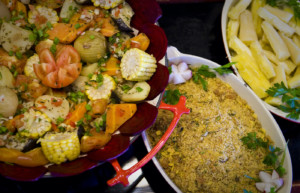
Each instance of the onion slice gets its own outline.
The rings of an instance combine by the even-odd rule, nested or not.
[[[178,84],[184,83],[192,77],[192,71],[188,68],[188,64],[184,62],[182,62],[177,65],[174,64],[172,65],[171,66],[172,71],[169,77],[169,83]]]

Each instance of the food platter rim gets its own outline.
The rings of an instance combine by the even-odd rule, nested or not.
[[[227,15],[230,8],[232,4],[236,2],[238,0],[225,0],[225,2],[222,11],[221,17],[221,21],[222,37],[225,50],[227,56],[229,61],[232,62],[231,57],[231,56],[228,45],[227,40],[226,30],[228,18]],[[261,100],[265,107],[274,114],[286,120],[296,123],[300,123],[300,118],[296,120],[294,119],[287,118],[288,113],[286,113],[273,106],[270,105],[262,100]],[[245,82],[239,73],[235,65],[232,65],[234,72],[238,78],[239,79],[243,82],[245,83]],[[248,85],[247,86],[250,88]]]
[[[244,84],[244,89],[248,90],[249,94],[251,94],[255,102],[261,107],[261,109],[270,121],[270,125],[272,128],[272,130],[276,130],[277,135],[275,143],[280,143],[282,149],[286,145],[286,141],[284,137],[280,128],[272,115],[264,105],[257,95],[247,86],[245,86],[245,83],[238,78],[238,77],[233,74],[229,74],[224,78],[233,78],[236,82],[240,82],[241,89]],[[220,65],[212,61],[199,56],[192,55],[180,53],[175,47],[170,46],[167,50],[168,63],[177,63],[182,61],[191,60],[198,61],[194,63],[200,63],[200,61],[213,67],[219,67]],[[292,181],[293,177],[292,168],[292,164],[290,155],[288,147],[286,149],[286,155],[284,163],[284,167],[286,168],[287,173],[284,177],[285,180],[284,185],[285,188],[282,187],[277,193],[281,193],[290,192],[292,187]],[[169,177],[164,170],[156,158],[157,157],[153,157],[153,162],[164,178],[169,184],[176,192],[181,192],[180,190]],[[142,132],[142,137],[145,145],[148,152],[151,151],[152,147],[150,144],[146,131]],[[271,128],[270,127],[268,135],[274,132],[270,133]],[[216,75],[220,78],[222,76]]]

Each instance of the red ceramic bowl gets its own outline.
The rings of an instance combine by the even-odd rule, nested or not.
[[[137,105],[137,111],[134,116],[121,126],[118,134],[113,135],[111,140],[104,148],[88,152],[87,155],[70,162],[66,162],[59,165],[52,165],[48,167],[44,166],[34,167],[24,167],[16,165],[9,165],[4,163],[0,163],[0,175],[13,180],[22,181],[34,181],[46,175],[48,177],[62,177],[75,175],[95,167],[106,161],[111,160],[123,154],[128,148],[134,136],[136,136],[151,126],[155,121],[158,111],[156,106],[152,105],[147,102],[154,99],[164,90],[167,85],[169,75],[168,70],[164,65],[157,63],[158,67],[156,72],[148,82],[151,87],[150,93],[146,100]],[[155,0],[127,0],[133,9],[135,13],[132,19],[131,26],[144,33],[150,38],[150,45],[146,52],[156,57],[157,61],[160,61],[165,55],[167,47],[167,39],[163,30],[155,24],[162,14],[162,12],[158,4]]]

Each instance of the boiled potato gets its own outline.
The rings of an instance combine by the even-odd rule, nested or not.
[[[0,87],[0,115],[1,115],[7,118],[14,115],[16,112],[18,104],[18,98],[16,94],[12,89],[4,87]]]
[[[13,82],[14,84],[14,78],[12,74],[8,68],[4,66],[0,66],[0,87],[5,87],[12,88],[14,87]]]

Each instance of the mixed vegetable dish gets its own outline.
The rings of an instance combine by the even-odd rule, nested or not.
[[[91,2],[76,0],[38,0],[34,1],[26,0],[2,0],[0,6],[3,8],[0,29],[0,161],[11,164],[15,164],[27,167],[32,167],[50,164],[59,164],[77,159],[81,155],[94,149],[100,149],[108,143],[121,125],[133,116],[137,110],[136,103],[145,100],[149,94],[151,87],[146,81],[150,79],[155,72],[157,67],[156,58],[146,52],[151,40],[146,34],[140,33],[129,25],[134,14],[133,10],[129,4],[122,0],[113,0],[109,1],[95,0]]]

